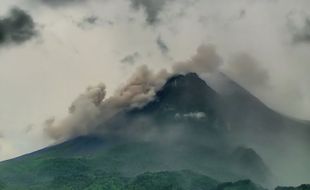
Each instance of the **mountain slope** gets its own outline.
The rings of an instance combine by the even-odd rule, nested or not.
[[[256,150],[239,145],[244,145],[257,148],[263,142],[274,142],[279,141],[279,137],[292,129],[286,125],[302,125],[298,122],[285,118],[263,105],[260,101],[236,84],[230,85],[235,91],[227,95],[216,92],[205,83],[197,74],[191,73],[184,75],[178,75],[171,77],[157,94],[152,101],[142,108],[120,112],[108,121],[99,125],[96,131],[88,136],[78,137],[67,141],[15,159],[0,163],[0,180],[19,188],[27,186],[40,186],[40,184],[65,183],[71,179],[78,181],[85,181],[85,184],[78,184],[78,186],[89,186],[88,182],[93,180],[93,176],[98,173],[119,174],[122,178],[131,179],[138,175],[148,172],[179,170],[186,169],[201,173],[221,181],[234,181],[248,178],[260,184],[269,185],[273,178],[272,173],[262,157]],[[115,189],[120,188],[125,184],[114,178],[120,185]],[[269,147],[271,150],[276,147],[271,143]],[[273,131],[283,131],[278,134]],[[298,136],[299,132],[291,134]],[[270,128],[277,125],[274,129]]]

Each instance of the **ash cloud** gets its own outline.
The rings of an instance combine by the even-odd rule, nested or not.
[[[146,17],[146,21],[149,25],[153,25],[158,23],[160,21],[159,16],[160,13],[164,8],[168,0],[131,0],[132,7],[136,10],[142,9],[145,11]]]
[[[152,72],[146,65],[139,67],[135,74],[128,80],[130,81],[118,90],[116,92],[113,96],[106,101],[107,104],[111,105],[115,108],[134,108],[141,107],[152,100],[153,100],[155,94],[164,84],[169,76],[169,74],[166,70],[162,70],[157,73]]]
[[[0,45],[4,45],[21,44],[37,36],[38,33],[36,29],[36,25],[32,18],[28,13],[23,10],[19,8],[15,7],[16,8],[11,9],[8,15],[1,18],[0,19]]]
[[[98,126],[111,118],[116,114],[122,111],[142,107],[153,100],[157,92],[164,85],[168,78],[175,74],[179,74],[191,72],[195,72],[201,74],[216,71],[220,67],[222,60],[220,56],[218,55],[215,47],[203,45],[198,48],[196,54],[187,61],[176,63],[173,67],[171,72],[164,70],[160,70],[158,73],[154,72],[144,65],[138,68],[137,70],[125,84],[117,90],[115,92],[111,97],[105,98],[106,92],[104,83],[94,87],[90,87],[73,102],[69,109],[68,116],[58,122],[54,117],[45,122],[45,133],[51,138],[59,141],[78,136],[90,134],[96,130]],[[181,117],[201,119],[206,117],[200,113],[188,113],[187,115],[183,115]],[[100,129],[103,134],[105,129],[100,128]]]
[[[202,45],[198,47],[196,54],[187,61],[178,63],[173,66],[173,71],[176,73],[183,73],[194,72],[199,74],[213,72],[219,69],[222,63],[222,59],[218,53],[214,45]]]
[[[155,73],[146,66],[139,67],[129,80],[123,85],[111,96],[106,98],[106,91],[104,83],[94,87],[90,87],[73,102],[69,109],[69,112],[67,117],[59,121],[53,118],[49,120],[45,123],[45,131],[48,136],[56,140],[63,140],[74,137],[89,134],[97,130],[98,125],[102,125],[118,113],[136,108],[140,108],[155,99],[156,92],[160,90],[170,76],[177,74],[183,74],[193,72],[200,74],[211,73],[221,71],[221,66],[223,62],[222,58],[218,53],[216,49],[213,45],[202,45],[197,48],[196,54],[186,61],[176,63],[172,68],[171,72],[164,70]],[[246,54],[240,54],[230,63],[227,72],[236,77],[242,82],[246,82],[246,85],[253,86],[267,85],[269,76],[267,72],[259,64],[254,58]],[[201,113],[187,113],[187,114],[175,116],[181,118],[203,119],[207,117]],[[105,129],[100,128],[101,132],[105,133]]]
[[[44,130],[45,134],[53,139],[60,141],[78,136],[90,134],[95,130],[98,125],[111,118],[117,113],[123,110],[142,107],[143,106],[154,98],[155,94],[164,83],[170,74],[164,70],[157,73],[154,73],[145,66],[141,66],[123,87],[119,88],[111,97],[105,99],[106,91],[104,84],[100,84],[94,87],[90,87],[74,101],[69,108],[69,112],[67,117],[59,121],[54,118],[49,119],[45,122],[45,126]],[[100,132],[104,133],[104,129]]]
[[[68,111],[68,116],[57,123],[55,118],[51,118],[45,121],[45,125],[44,132],[50,137],[54,139],[61,140],[79,135],[83,135],[87,134],[92,130],[93,130],[100,114],[100,106],[106,94],[105,86],[104,84],[100,84],[94,87],[88,87],[86,91],[79,96],[76,100],[74,100]]]

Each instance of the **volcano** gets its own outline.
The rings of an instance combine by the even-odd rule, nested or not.
[[[188,74],[172,76],[156,94],[153,100],[142,107],[123,111],[101,124],[89,135],[76,137],[69,140],[17,158],[0,163],[0,188],[15,189],[139,189],[194,189],[255,189],[259,190],[264,189],[259,184],[270,187],[278,178],[265,160],[267,153],[271,151],[280,156],[276,159],[281,159],[282,147],[291,144],[297,145],[294,140],[298,138],[300,143],[309,143],[310,132],[309,123],[289,118],[270,109],[254,96],[225,75],[220,74],[226,92],[217,91],[212,88],[194,72]],[[235,183],[221,183],[230,181],[239,181]],[[109,129],[104,133],[100,132],[104,129]]]

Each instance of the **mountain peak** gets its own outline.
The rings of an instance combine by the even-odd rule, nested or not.
[[[204,81],[197,75],[199,74],[193,73],[189,73],[182,75],[183,74],[178,74],[173,76],[169,79],[167,81],[163,88],[164,89],[170,86],[179,87],[188,87],[194,85],[194,86],[199,85],[206,87],[208,87]]]
[[[218,96],[216,92],[208,86],[206,82],[199,77],[196,73],[188,73],[186,74],[181,74],[175,75],[168,79],[164,86],[157,93],[154,100],[144,107],[142,111],[158,111],[163,112],[172,111],[176,111],[181,113],[206,112],[213,108],[216,103]]]

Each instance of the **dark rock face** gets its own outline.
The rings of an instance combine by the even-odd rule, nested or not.
[[[218,96],[216,92],[212,89],[201,79],[200,79],[198,75],[194,73],[190,73],[185,75],[178,75],[170,78],[160,91],[157,94],[157,99],[156,97],[157,102],[160,102],[161,106],[172,106],[176,111],[181,112],[192,112],[214,110],[215,104],[216,106]],[[150,106],[155,104],[149,104]]]
[[[163,118],[168,119],[174,118],[178,114],[183,115],[191,113],[204,113],[209,120],[214,120],[217,114],[217,105],[219,101],[218,98],[219,98],[218,94],[205,83],[196,73],[190,73],[185,75],[177,75],[170,78],[163,87],[156,95],[155,100],[146,105],[145,107],[139,110],[134,110],[140,112],[138,113],[151,114]]]

